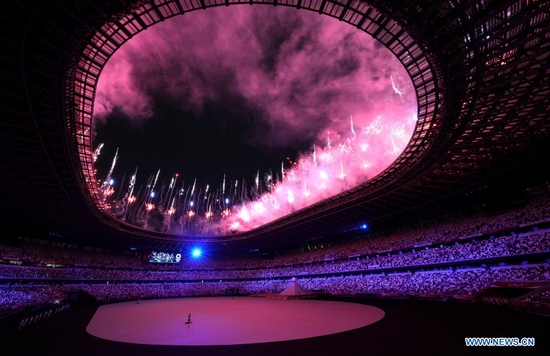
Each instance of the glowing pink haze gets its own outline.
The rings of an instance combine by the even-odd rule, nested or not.
[[[149,211],[160,208],[164,218],[161,230],[177,234],[200,235],[227,234],[233,232],[250,230],[367,181],[392,163],[407,145],[416,123],[416,96],[407,73],[395,57],[367,34],[334,19],[305,11],[279,7],[247,6],[234,6],[227,8],[215,8],[171,19],[142,32],[116,52],[104,68],[98,84],[95,106],[95,119],[100,125],[115,108],[138,125],[154,115],[155,107],[151,93],[159,93],[169,98],[183,109],[200,114],[206,102],[221,99],[220,87],[230,88],[258,108],[270,128],[256,142],[276,146],[289,145],[299,137],[316,137],[316,147],[303,153],[291,169],[281,170],[284,180],[273,183],[253,200],[245,199],[227,206],[223,203],[225,191],[209,198],[202,188],[203,196],[193,196],[199,189],[170,184],[161,201],[155,201],[149,196],[139,197],[132,203],[131,187],[118,208],[125,212],[116,214],[130,223],[147,228]],[[140,210],[135,219],[127,219],[133,203]],[[227,181],[227,191],[235,183]],[[105,192],[106,202],[112,193]],[[191,201],[202,202],[190,206]]]

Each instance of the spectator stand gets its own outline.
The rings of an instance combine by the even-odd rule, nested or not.
[[[535,289],[522,296],[514,300],[513,301],[513,305],[517,308],[524,311],[532,313],[550,316],[550,278],[545,282],[540,282],[539,286],[532,288]],[[537,284],[537,282],[533,282],[533,284]]]

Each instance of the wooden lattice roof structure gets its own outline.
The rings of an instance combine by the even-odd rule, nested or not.
[[[131,246],[139,249],[178,250],[188,243],[200,240],[221,251],[269,250],[304,243],[368,222],[378,227],[416,219],[451,208],[469,191],[490,185],[507,190],[527,184],[544,182],[548,177],[550,138],[550,2],[534,0],[430,0],[408,1],[377,0],[369,1],[347,0],[110,0],[44,1],[10,0],[2,4],[2,97],[0,113],[0,211],[6,232],[41,231],[55,233],[49,237],[69,239],[84,244],[126,249]],[[379,176],[351,190],[246,233],[207,239],[172,235],[143,230],[119,221],[98,207],[96,192],[88,188],[93,172],[90,128],[96,84],[102,68],[116,49],[142,30],[168,18],[211,7],[236,4],[288,6],[313,11],[336,18],[370,34],[393,52],[409,73],[418,96],[418,123],[409,144],[400,157]]]

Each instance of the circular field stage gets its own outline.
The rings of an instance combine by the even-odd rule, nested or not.
[[[272,300],[254,297],[207,297],[205,298],[180,298],[118,303],[99,307],[86,329],[89,334],[107,340],[137,344],[203,346],[252,344],[301,339],[333,334],[360,328],[381,320],[385,314],[381,309],[367,305],[332,301],[306,300]],[[191,323],[186,322],[191,313]]]

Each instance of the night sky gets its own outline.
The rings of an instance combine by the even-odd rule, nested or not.
[[[162,100],[155,100],[157,109],[154,116],[139,126],[133,125],[122,113],[116,113],[109,117],[104,125],[98,126],[96,142],[106,142],[97,165],[100,176],[107,174],[118,146],[119,155],[113,175],[115,179],[125,173],[132,173],[139,166],[138,171],[146,173],[144,177],[161,169],[161,176],[169,178],[177,172],[190,183],[195,179],[204,184],[222,185],[224,173],[228,179],[244,179],[252,184],[259,170],[261,175],[267,172],[279,173],[283,162],[289,167],[288,158],[293,161],[298,154],[311,148],[315,137],[298,138],[287,147],[265,145],[257,141],[262,132],[267,130],[265,122],[258,119],[259,114],[240,100],[232,98],[233,100],[210,102],[201,114],[187,112],[169,103],[162,104]]]
[[[96,163],[99,179],[106,179],[117,149],[119,153],[112,175],[116,197],[123,200],[131,177],[138,166],[136,187],[145,187],[160,168],[159,186],[167,186],[176,173],[188,192],[195,179],[204,194],[206,185],[210,185],[210,193],[221,188],[225,178],[225,188],[244,180],[247,189],[252,189],[257,173],[265,189],[267,175],[276,183],[296,171],[293,179],[279,198],[269,198],[271,208],[260,207],[261,215],[256,222],[245,218],[248,229],[364,182],[387,167],[407,144],[416,121],[416,97],[407,73],[395,57],[371,37],[342,22],[310,12],[287,8],[236,6],[197,12],[165,21],[137,35],[114,54],[100,75],[94,107],[94,147],[105,144]],[[176,209],[182,213],[189,207],[180,206]],[[163,210],[171,203],[161,200]],[[181,205],[193,199],[182,198]],[[211,208],[203,206],[202,214]]]

